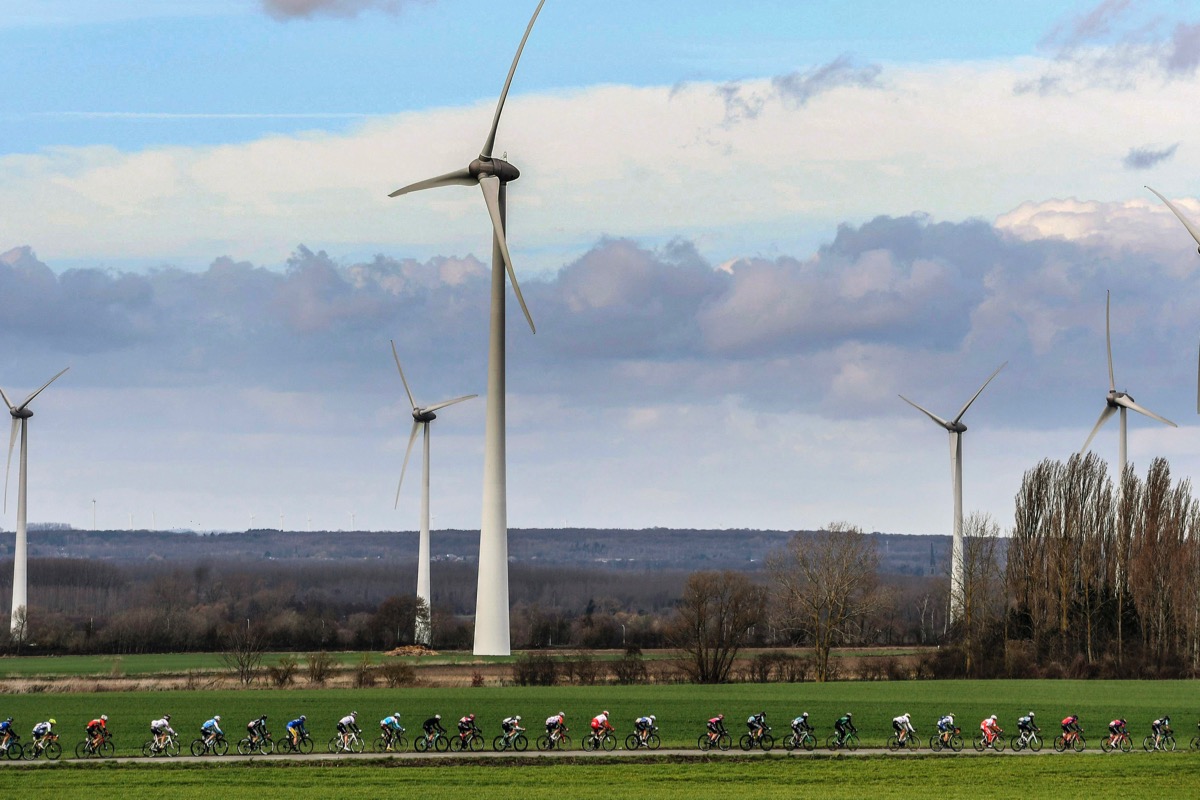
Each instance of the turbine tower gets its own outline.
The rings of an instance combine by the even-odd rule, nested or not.
[[[434,412],[448,406],[476,397],[474,394],[440,402],[426,407],[420,407],[416,405],[404,375],[393,340],[391,341],[393,355],[412,410],[413,423],[398,485],[395,503],[397,508],[407,464],[420,427],[423,433],[423,464],[417,592],[417,596],[425,601],[427,610],[431,611],[430,570],[430,504],[429,500],[430,472],[430,439],[429,424],[437,417]],[[415,637],[416,643],[428,646],[431,642],[431,617],[426,619],[417,618]]]
[[[969,408],[998,373],[1006,366],[1006,362],[999,366],[979,389],[964,405],[952,421],[946,421],[900,394],[901,399],[923,413],[949,433],[950,452],[954,507],[951,568],[950,623],[954,622],[962,616],[964,610],[965,566],[963,547],[962,459],[962,435],[968,428],[961,420]]]
[[[4,510],[7,511],[7,489],[13,450],[19,427],[20,435],[20,445],[17,516],[14,555],[13,590],[10,623],[10,633],[28,636],[28,629],[25,611],[27,603],[27,424],[34,413],[27,407],[40,393],[67,371],[69,366],[53,377],[18,405],[14,405],[0,388],[0,394],[9,410],[12,420],[6,468]]]
[[[1086,453],[1091,442],[1105,422],[1116,412],[1120,411],[1119,450],[1119,470],[1116,475],[1119,487],[1125,470],[1127,458],[1127,411],[1132,410],[1176,428],[1175,423],[1137,404],[1129,394],[1116,391],[1112,357],[1110,316],[1111,292],[1106,292],[1106,338],[1110,389],[1106,397],[1106,405],[1095,425],[1080,451],[1081,456]]]
[[[506,239],[506,185],[520,177],[518,169],[503,159],[493,157],[493,148],[502,111],[521,53],[545,0],[541,0],[535,10],[515,55],[497,105],[492,123],[479,156],[465,168],[403,187],[388,196],[393,197],[425,189],[454,185],[479,185],[491,219],[493,233],[489,348],[482,512],[474,650],[475,655],[510,655],[506,492],[505,375],[505,293],[504,276],[506,272],[532,332],[536,330],[516,279]]]
[[[1198,245],[1198,252],[1200,252],[1200,228],[1198,228],[1188,219],[1184,215],[1172,202],[1156,190],[1148,186],[1144,186],[1161,199],[1182,223]],[[1197,395],[1197,412],[1200,413],[1200,363],[1198,363],[1197,376],[1198,376]]]

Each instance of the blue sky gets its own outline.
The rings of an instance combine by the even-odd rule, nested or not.
[[[523,172],[510,191],[509,244],[539,332],[510,331],[510,525],[814,527],[839,518],[893,532],[947,532],[950,511],[945,436],[895,397],[900,392],[938,413],[951,414],[1001,361],[1010,363],[967,416],[966,504],[1009,524],[1020,475],[1045,456],[1065,457],[1087,437],[1105,393],[1103,292],[1113,290],[1116,375],[1141,403],[1181,424],[1178,430],[1131,422],[1132,459],[1168,455],[1181,477],[1200,469],[1200,431],[1194,423],[1196,253],[1190,237],[1142,184],[1154,185],[1200,220],[1200,158],[1188,109],[1200,106],[1200,12],[1192,3],[1109,0],[1069,3],[576,3],[547,0],[517,73],[496,144]],[[0,386],[20,395],[69,363],[73,370],[37,401],[31,517],[89,525],[94,497],[102,524],[229,529],[286,515],[289,525],[413,527],[415,492],[390,507],[410,425],[387,342],[394,337],[420,400],[483,391],[487,219],[474,192],[449,189],[389,200],[391,189],[462,166],[478,152],[529,8],[459,0],[218,0],[157,3],[0,0],[0,68],[7,77],[0,126]],[[478,525],[483,402],[454,407],[435,423],[435,525]],[[1097,439],[1115,458],[1115,429]]]

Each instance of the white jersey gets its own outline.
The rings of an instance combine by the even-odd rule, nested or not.
[[[556,726],[561,725],[563,721],[562,717],[556,715],[547,718],[544,724],[548,727]]]
[[[151,722],[150,726],[152,730],[159,731],[170,730],[169,722],[164,718],[160,718]]]
[[[608,721],[608,717],[604,714],[600,714],[595,717],[592,722],[593,726],[602,726],[606,725]]]
[[[893,723],[905,729],[913,730],[909,715],[902,715],[893,719]]]
[[[34,736],[43,736],[51,730],[51,726],[48,721],[44,721],[35,725],[32,731]]]
[[[353,715],[348,715],[339,720],[338,724],[347,727],[353,727],[356,723],[356,719]]]

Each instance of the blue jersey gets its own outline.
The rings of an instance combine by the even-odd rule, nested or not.
[[[215,718],[207,720],[202,726],[202,730],[207,731],[215,732],[219,734],[222,732]]]
[[[287,723],[287,728],[292,729],[297,729],[304,730],[304,721],[298,718]]]
[[[12,724],[6,720],[1,722],[0,723],[0,734],[5,734],[10,732],[12,728]]]

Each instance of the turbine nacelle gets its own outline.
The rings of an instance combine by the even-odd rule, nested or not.
[[[418,423],[426,423],[431,422],[436,419],[436,414],[432,411],[428,411],[422,408],[414,408],[412,414],[414,421]]]
[[[512,164],[502,159],[481,157],[472,161],[468,168],[468,172],[472,177],[477,179],[481,176],[488,175],[496,176],[504,184],[517,180],[520,176],[520,171]]]
[[[15,419],[30,419],[33,415],[32,409],[24,408],[19,409],[14,409],[10,410],[10,415]]]

